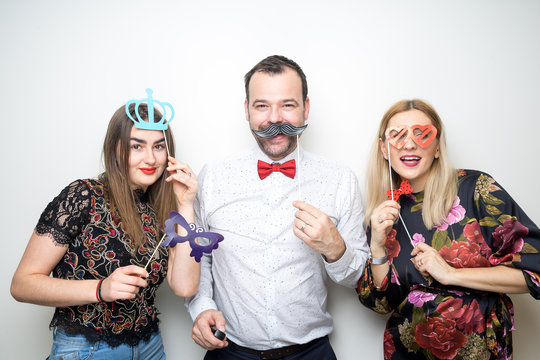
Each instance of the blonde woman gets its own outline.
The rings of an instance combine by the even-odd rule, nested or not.
[[[403,100],[393,105],[382,119],[371,155],[368,173],[368,202],[366,216],[371,255],[364,274],[358,284],[359,299],[364,305],[379,313],[392,315],[388,320],[384,336],[384,359],[503,359],[512,358],[513,307],[510,299],[506,294],[529,293],[536,299],[540,298],[540,231],[498,183],[489,175],[478,171],[453,169],[448,159],[443,125],[436,111],[426,102],[419,100]],[[390,177],[394,191],[389,191]]]
[[[165,359],[154,300],[158,287],[166,277],[174,293],[187,298],[195,293],[199,284],[200,265],[189,257],[190,248],[187,243],[168,249],[161,247],[145,270],[147,264],[161,237],[163,224],[171,210],[178,210],[188,221],[193,222],[193,201],[198,187],[196,178],[189,166],[167,156],[166,143],[170,145],[170,153],[174,157],[174,145],[171,131],[144,130],[135,127],[123,105],[114,114],[109,124],[103,148],[105,171],[98,179],[83,179],[72,182],[47,206],[40,218],[12,281],[11,292],[16,300],[56,308],[50,327],[55,331],[50,359]],[[148,107],[143,104],[138,107],[138,114],[145,121],[149,121]],[[161,119],[161,114],[154,108],[154,121]],[[135,106],[129,106],[130,116],[135,119]]]

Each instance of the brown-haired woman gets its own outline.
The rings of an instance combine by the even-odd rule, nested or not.
[[[194,222],[193,202],[197,189],[197,178],[189,166],[174,159],[174,143],[171,131],[143,130],[135,127],[122,106],[114,114],[109,124],[103,148],[105,171],[96,179],[77,180],[67,186],[47,207],[41,216],[13,278],[11,288],[12,295],[19,301],[57,307],[50,325],[54,330],[54,340],[50,359],[60,359],[70,355],[82,359],[165,359],[154,301],[157,288],[166,277],[171,288],[176,295],[187,298],[195,293],[199,284],[200,266],[189,256],[190,248],[187,242],[170,249],[160,247],[145,270],[145,267],[161,238],[163,225],[171,210],[177,210],[190,222]],[[144,121],[148,121],[148,109],[144,103],[137,108]],[[155,109],[153,121],[158,121],[162,115]],[[167,157],[166,143],[172,156]],[[129,110],[134,118],[134,105]]]
[[[536,299],[540,299],[540,231],[499,184],[487,174],[478,171],[453,169],[448,159],[443,125],[434,108],[422,100],[403,100],[393,105],[384,115],[372,150],[368,172],[368,204],[366,214],[371,255],[364,274],[358,284],[359,299],[362,303],[376,312],[393,315],[388,319],[384,337],[384,359],[512,359],[513,306],[507,293],[531,293]],[[390,177],[395,191],[388,193]]]

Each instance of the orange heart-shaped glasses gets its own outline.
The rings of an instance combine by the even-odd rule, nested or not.
[[[406,143],[409,138],[410,138],[418,145],[423,148],[427,147],[436,137],[437,133],[435,126],[428,124],[429,125],[396,126],[390,127],[385,131],[385,135],[390,144],[400,150]]]

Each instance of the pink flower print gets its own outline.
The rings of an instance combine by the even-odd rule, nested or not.
[[[511,262],[514,255],[518,253],[522,250],[524,243],[523,237],[527,235],[529,231],[527,227],[523,226],[520,222],[513,219],[506,219],[501,226],[497,227],[493,233],[493,244],[495,247],[499,247],[498,251],[489,258],[491,264],[496,265],[503,263]]]
[[[462,299],[451,298],[441,303],[437,306],[436,311],[441,314],[444,319],[454,320],[463,316],[465,310],[463,307],[463,303]]]
[[[476,300],[473,300],[469,305],[464,307],[464,312],[456,321],[457,325],[459,329],[463,329],[465,334],[470,335],[476,333],[480,333],[484,332],[485,328],[485,319],[480,307]]]
[[[410,303],[417,307],[421,307],[423,306],[425,302],[431,301],[435,299],[437,295],[425,292],[418,290],[412,290],[408,295],[408,299]]]
[[[394,283],[398,285],[401,285],[398,277],[395,271],[395,269],[392,265],[391,270],[391,283]]]
[[[393,342],[393,338],[389,330],[385,328],[384,337],[384,358],[385,360],[390,359],[395,352],[396,350]]]
[[[414,248],[418,243],[425,243],[425,239],[422,234],[416,233],[412,236],[412,241],[411,243]]]
[[[533,283],[539,287],[540,287],[540,281],[539,283],[540,278],[539,275],[536,274],[530,271],[526,270],[523,271],[530,275],[530,278]]]
[[[448,215],[446,220],[440,225],[434,227],[442,231],[447,230],[448,226],[457,223],[463,219],[466,211],[465,210],[460,204],[460,200],[457,196],[452,205],[452,207]]]
[[[479,223],[475,221],[471,223],[466,225],[463,230],[463,234],[468,240],[471,244],[474,243],[479,245],[481,250],[480,250],[482,254],[489,257],[492,253],[491,248],[487,244],[483,237]]]
[[[452,290],[448,290],[449,293],[452,293],[457,295],[461,297],[466,293],[462,291]]]

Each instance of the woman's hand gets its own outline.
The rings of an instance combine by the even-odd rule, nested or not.
[[[167,276],[168,282],[170,287],[175,294],[180,297],[188,297],[193,296],[196,292],[199,284],[200,272],[200,264],[190,257],[191,248],[188,242],[184,242],[172,248],[169,248],[169,262]],[[172,183],[174,192],[177,200],[178,212],[190,223],[194,223],[194,213],[193,204],[198,188],[197,178],[194,172],[187,164],[179,162],[175,159],[169,156],[169,165],[167,169],[171,175],[165,180]]]
[[[429,275],[443,285],[451,285],[465,287],[476,290],[500,293],[515,294],[528,293],[528,288],[522,270],[505,265],[501,265],[486,267],[462,268],[455,268],[446,262],[435,249],[424,243],[419,243],[411,253],[412,256],[411,260],[418,271],[424,276]]]
[[[179,162],[174,157],[168,157],[169,165],[166,170],[169,171],[170,175],[166,180],[168,182],[172,182],[173,190],[177,199],[178,205],[180,209],[186,207],[192,207],[194,199],[198,189],[197,176],[187,164]]]
[[[103,301],[108,302],[125,299],[134,299],[138,293],[140,288],[148,285],[146,278],[149,276],[146,270],[141,267],[133,265],[120,267],[115,270],[108,277],[104,279],[101,285],[101,297]]]
[[[448,285],[452,284],[456,269],[449,265],[434,248],[424,243],[418,243],[411,253],[412,258],[411,259],[415,267],[422,275],[426,277],[429,275],[443,285]]]
[[[370,224],[371,234],[371,249],[384,249],[387,237],[393,226],[396,220],[399,216],[400,206],[396,201],[388,200],[380,204],[373,212],[370,219],[371,225]]]

